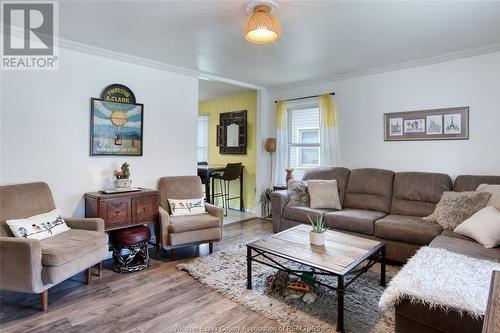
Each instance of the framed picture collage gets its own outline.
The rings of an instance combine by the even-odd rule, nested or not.
[[[415,111],[388,113],[384,113],[384,141],[390,141],[435,140],[467,140],[469,137],[469,106],[461,107],[447,108]]]

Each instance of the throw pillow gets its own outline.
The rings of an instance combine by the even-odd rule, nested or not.
[[[496,209],[500,210],[500,185],[481,184],[476,190],[478,192],[489,192],[491,195],[490,202],[489,200],[488,205],[493,205]]]
[[[455,232],[464,235],[473,239],[487,248],[493,248],[500,245],[500,211],[493,206],[487,206],[477,212],[454,229]]]
[[[335,209],[339,210],[342,209],[339,196],[337,182],[336,180],[308,180],[307,183],[310,199],[310,207],[313,208]]]
[[[206,212],[204,202],[204,197],[193,199],[168,199],[169,204],[172,216],[178,216],[193,215],[202,214]]]
[[[444,229],[448,229],[452,230],[462,222],[470,217],[475,213],[486,206],[492,194],[485,192],[476,192],[472,191],[466,192],[461,192],[445,191],[432,214],[424,218],[424,220],[438,222]]]
[[[22,219],[15,219],[7,220],[6,222],[11,230],[15,237],[22,238],[29,238],[42,240],[43,239],[48,238],[71,229],[66,224],[59,209],[54,209],[54,210]]]
[[[288,205],[293,206],[302,206],[309,207],[309,203],[310,201],[308,189],[306,185],[303,181],[293,180],[289,180],[288,185],[289,202]]]

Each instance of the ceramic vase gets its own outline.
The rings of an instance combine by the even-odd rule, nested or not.
[[[316,246],[323,246],[325,242],[325,232],[321,233],[317,233],[312,231],[310,231],[310,244]]]
[[[293,176],[293,171],[295,170],[287,169],[286,172],[287,173],[286,176],[286,183],[287,185],[290,179],[291,181],[294,177]]]
[[[127,188],[131,187],[132,180],[130,179],[116,179],[115,182],[115,187],[118,188]]]

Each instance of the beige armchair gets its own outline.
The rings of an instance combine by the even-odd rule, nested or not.
[[[209,250],[211,254],[213,250],[213,242],[222,240],[223,227],[223,209],[205,202],[205,206],[207,213],[195,215],[181,216],[171,216],[168,199],[190,199],[203,197],[201,179],[197,176],[178,176],[176,177],[164,177],[159,180],[158,187],[160,194],[160,212],[161,224],[160,240],[162,247],[166,250],[172,250],[172,259],[175,260],[175,249],[181,247],[198,244],[209,243]]]
[[[41,240],[33,239],[15,238],[5,221],[11,219],[24,218],[53,210],[55,206],[51,192],[47,184],[40,182],[16,185],[0,186],[0,289],[30,293],[39,293],[41,298],[41,306],[44,311],[48,309],[48,289],[53,286],[84,270],[86,271],[86,282],[91,285],[92,266],[99,264],[99,276],[102,271],[102,260],[108,255],[108,236],[104,231],[104,221],[98,218],[84,219],[65,219],[66,224],[72,229],[60,234]]]

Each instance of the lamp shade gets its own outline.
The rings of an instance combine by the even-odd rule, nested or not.
[[[281,28],[280,23],[277,17],[271,14],[269,5],[259,5],[254,7],[254,13],[249,16],[245,22],[243,34],[245,39],[250,42],[256,44],[268,44],[274,42],[280,38],[281,34]]]
[[[265,144],[265,150],[270,153],[274,153],[276,150],[276,138],[267,138]]]

